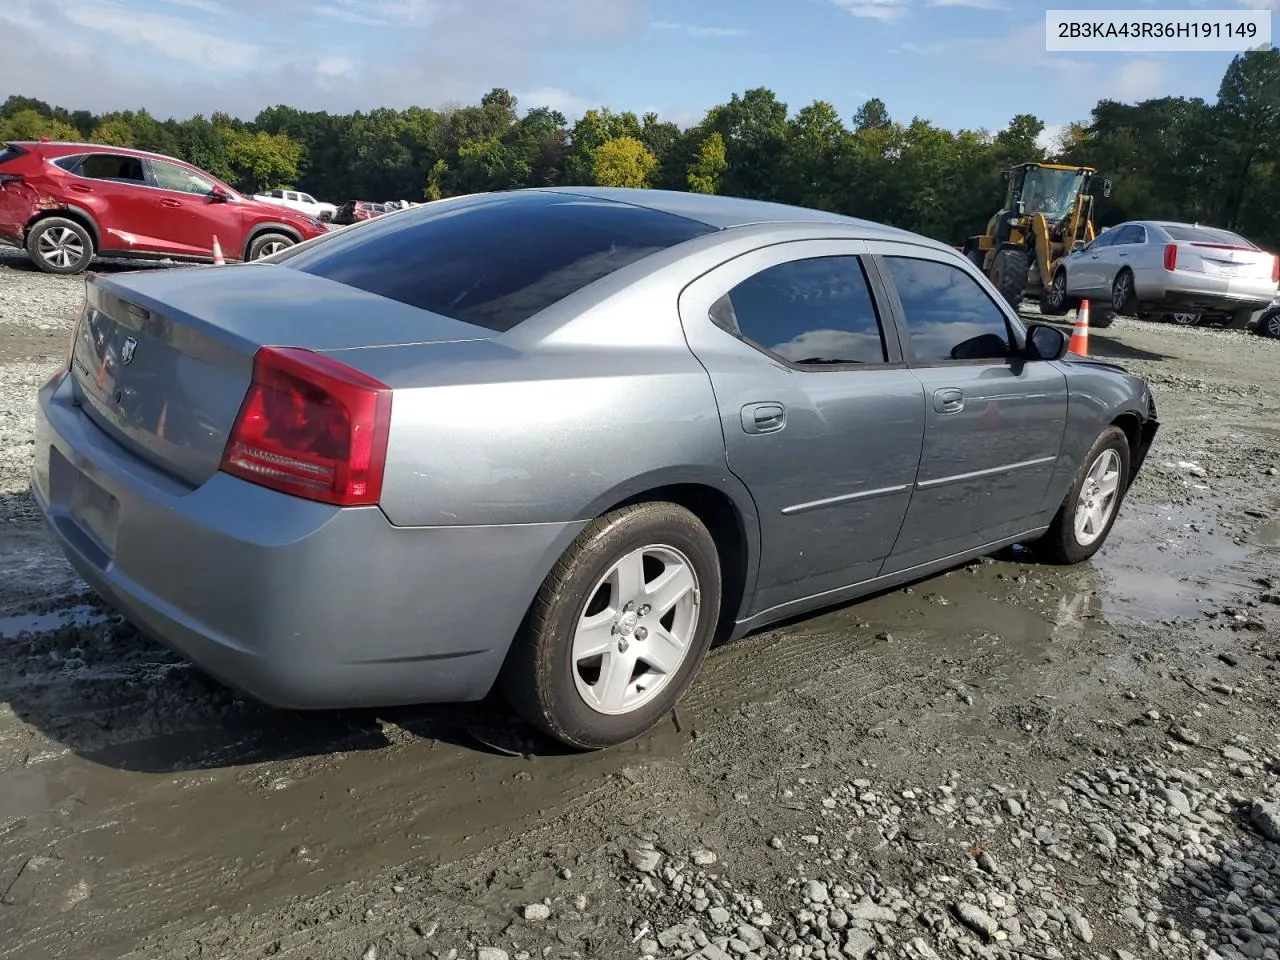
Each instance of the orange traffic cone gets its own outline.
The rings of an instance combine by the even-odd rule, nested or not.
[[[1087,299],[1080,303],[1069,344],[1069,352],[1082,356],[1088,357],[1089,317],[1089,303]]]
[[[214,234],[212,248],[213,258],[214,265],[225,265],[225,260],[217,236]]]

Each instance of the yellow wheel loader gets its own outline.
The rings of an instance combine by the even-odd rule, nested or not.
[[[1110,196],[1111,180],[1097,178],[1094,168],[1031,162],[1018,165],[1003,174],[1009,186],[1004,207],[989,220],[985,234],[968,238],[963,247],[965,255],[989,277],[1003,296],[1017,309],[1025,298],[1038,296],[1043,314],[1062,315],[1068,311],[1064,287],[1054,288],[1056,269],[1062,258],[1092,241],[1096,235],[1092,220],[1095,189],[1104,197]]]

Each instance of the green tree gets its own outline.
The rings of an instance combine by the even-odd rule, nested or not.
[[[687,173],[687,184],[689,190],[696,193],[713,194],[717,192],[721,178],[728,166],[723,136],[718,132],[713,132],[703,140],[693,163],[689,165]]]
[[[623,136],[607,140],[592,150],[592,175],[595,183],[600,186],[645,188],[649,186],[649,179],[659,162],[637,137]]]
[[[274,135],[263,132],[251,133],[229,131],[222,133],[227,145],[227,158],[239,187],[246,192],[254,193],[276,182],[292,182],[297,179],[298,165],[302,155],[302,146],[288,136],[281,134]]]
[[[135,136],[131,125],[123,117],[115,116],[106,119],[97,124],[91,135],[91,142],[98,144],[130,148],[135,146]]]

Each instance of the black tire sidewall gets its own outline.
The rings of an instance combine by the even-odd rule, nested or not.
[[[288,247],[296,244],[293,238],[285,234],[273,231],[261,234],[255,237],[250,244],[247,259],[251,262],[259,259],[259,250],[268,243],[277,240],[284,241]]]
[[[88,268],[96,251],[92,236],[84,226],[76,221],[65,217],[49,217],[38,222],[28,235],[26,247],[29,256],[38,269],[47,273],[67,276],[82,273]],[[59,267],[47,262],[38,252],[38,241],[43,234],[51,229],[64,227],[73,230],[80,238],[84,246],[85,254],[81,261],[71,267]]]
[[[1030,258],[1024,251],[1016,249],[1008,249],[997,252],[992,262],[992,281],[1004,299],[1016,310],[1020,307],[1026,289]]]
[[[1116,314],[1129,316],[1133,313],[1133,302],[1136,297],[1136,292],[1133,285],[1133,274],[1128,268],[1124,268],[1118,273],[1116,278],[1113,282],[1111,305]],[[1115,302],[1121,279],[1128,275],[1128,291],[1123,303],[1117,305]]]
[[[1076,476],[1047,536],[1051,554],[1060,562],[1074,564],[1088,560],[1105,544],[1118,517],[1126,495],[1132,452],[1126,435],[1119,427],[1109,426],[1100,434],[1082,460]],[[1121,481],[1116,501],[1102,534],[1087,546],[1080,544],[1076,537],[1074,521],[1080,493],[1091,468],[1106,449],[1116,449],[1121,460]]]
[[[603,517],[587,530],[565,568],[553,570],[535,603],[544,615],[523,641],[531,645],[533,676],[511,676],[509,682],[531,684],[539,715],[528,717],[547,733],[571,746],[593,750],[626,742],[649,730],[674,707],[698,671],[716,631],[720,612],[721,578],[718,553],[711,535],[692,513],[674,504],[652,503],[624,509]],[[665,688],[645,706],[625,715],[611,716],[595,712],[582,698],[575,684],[571,640],[591,590],[622,555],[654,543],[678,549],[689,561],[696,573],[700,595],[700,619],[684,662]]]

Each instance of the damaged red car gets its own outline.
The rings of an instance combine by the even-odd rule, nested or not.
[[[53,274],[78,274],[87,269],[94,257],[209,262],[214,260],[214,244],[228,262],[259,259],[327,232],[329,227],[310,216],[246,197],[208,173],[172,157],[117,147],[70,142],[8,142],[0,151],[0,242],[25,249],[37,267]]]

